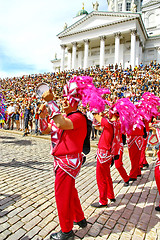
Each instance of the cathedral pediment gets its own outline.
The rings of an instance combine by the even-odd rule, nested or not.
[[[146,2],[145,1],[143,5],[142,6],[142,10],[145,6],[146,7],[159,3],[160,3],[160,1],[158,0],[150,0]]]
[[[87,31],[105,26],[114,24],[118,24],[118,23],[131,20],[131,19],[139,17],[139,14],[135,13],[125,13],[101,12],[97,11],[99,12],[92,12],[78,21],[73,24],[63,31],[57,35],[59,38],[74,34]]]

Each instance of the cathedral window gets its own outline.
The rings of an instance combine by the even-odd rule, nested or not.
[[[105,52],[106,54],[110,54],[110,49],[106,49]]]
[[[153,27],[155,24],[155,17],[154,13],[153,13],[149,15],[148,20],[148,27]]]
[[[99,51],[92,51],[91,54],[91,56],[99,55]]]
[[[118,6],[118,10],[119,12],[122,11],[122,3],[119,3]]]
[[[126,11],[130,11],[131,9],[131,4],[132,3],[128,2],[126,4]]]

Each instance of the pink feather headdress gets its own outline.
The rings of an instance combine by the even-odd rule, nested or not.
[[[144,127],[144,124],[141,118],[140,119],[137,113],[137,110],[134,104],[127,98],[123,98],[118,100],[117,101],[113,106],[112,104],[112,106],[110,110],[109,109],[110,114],[119,114],[120,121],[121,125],[121,129],[122,133],[127,134],[125,133],[129,134],[132,132],[133,128],[137,127],[139,128],[143,125]]]
[[[159,113],[157,107],[160,106],[160,98],[156,96],[153,93],[147,92],[143,94],[141,98],[136,105],[136,107],[138,110],[139,115],[144,119],[148,121],[150,121],[152,117],[156,117],[160,115],[160,111]]]
[[[89,106],[89,110],[91,111],[95,108],[97,112],[101,112],[104,111],[105,107],[105,103],[106,104],[110,105],[110,102],[103,98],[104,93],[105,94],[109,94],[111,93],[108,89],[102,88],[96,88],[93,83],[93,79],[91,77],[87,76],[74,76],[74,77],[70,79],[68,83],[64,87],[64,96],[68,96],[67,97],[71,105],[73,105],[75,101],[79,101],[81,100],[84,107],[88,104]]]

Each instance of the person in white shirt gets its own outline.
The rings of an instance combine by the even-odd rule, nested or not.
[[[14,130],[13,129],[15,115],[15,106],[13,104],[15,103],[11,102],[10,105],[7,110],[8,118],[8,122],[7,120],[8,125],[8,129]]]

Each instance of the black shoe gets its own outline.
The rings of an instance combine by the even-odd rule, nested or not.
[[[75,224],[81,227],[81,228],[85,228],[87,226],[87,222],[85,218],[84,219],[78,222],[74,222],[74,224]]]
[[[128,181],[124,183],[124,186],[129,186],[129,179]]]
[[[100,204],[99,202],[94,202],[96,203],[92,203],[91,206],[97,208],[102,208],[107,206],[107,204],[105,205]]]
[[[74,233],[71,229],[71,231],[67,233],[65,233],[60,230],[59,232],[51,234],[50,236],[50,240],[74,240]]]
[[[138,175],[136,176],[138,177],[142,177],[142,175],[140,174]]]
[[[149,164],[147,163],[148,164],[143,164],[143,169],[145,169],[149,168]]]
[[[112,167],[114,164],[114,159],[113,157],[111,163],[110,167]]]
[[[109,200],[112,202],[116,202],[116,199],[114,198]]]
[[[160,206],[158,206],[156,207],[155,208],[156,211],[160,211]]]
[[[138,179],[134,178],[129,178],[129,181],[136,181]]]
[[[27,133],[25,133],[24,132],[23,137],[27,136]]]

